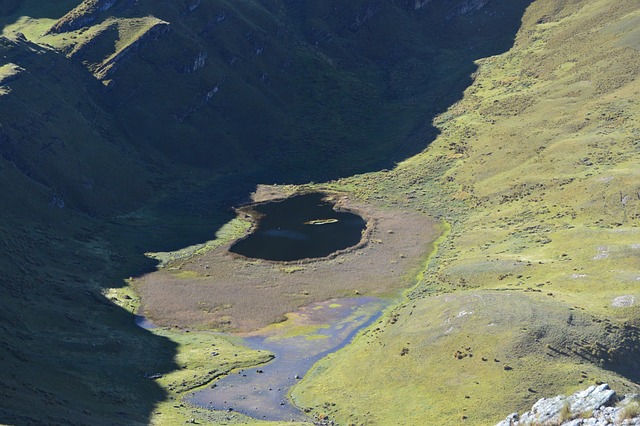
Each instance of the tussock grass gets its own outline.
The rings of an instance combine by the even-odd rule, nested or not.
[[[630,420],[636,418],[640,417],[640,402],[636,401],[632,401],[622,408],[620,412],[618,417],[618,421]]]
[[[569,421],[574,419],[575,416],[573,415],[570,404],[566,401],[565,403],[560,411],[558,420],[559,424],[561,424]]]

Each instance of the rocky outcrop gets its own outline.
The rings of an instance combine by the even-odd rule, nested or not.
[[[358,8],[352,16],[350,16],[349,20],[346,26],[351,32],[356,32],[377,14],[381,11],[383,5],[379,2],[370,2]]]
[[[471,14],[485,7],[489,2],[489,0],[467,0],[458,3],[454,8],[447,16],[446,19],[450,19],[458,16],[462,16]]]
[[[621,398],[607,384],[597,385],[569,396],[560,395],[552,398],[544,398],[535,403],[530,411],[523,414],[513,413],[495,426],[527,426],[540,425],[589,426],[622,425],[632,426],[640,425],[640,395],[628,395]]]
[[[183,66],[177,71],[184,74],[189,74],[197,71],[205,66],[208,55],[206,51],[200,51],[196,57],[191,59],[189,64]]]
[[[190,0],[185,4],[185,8],[182,13],[182,15],[186,15],[191,13],[197,9],[200,5],[201,4],[201,0]]]
[[[194,103],[183,108],[178,113],[177,111],[174,115],[175,120],[179,123],[181,123],[190,116],[190,115],[206,105],[219,92],[220,88],[220,84],[219,83],[205,92],[199,94],[194,97]]]
[[[456,16],[470,14],[483,8],[489,3],[489,0],[449,0],[445,2],[452,8],[446,18],[449,19]],[[433,2],[433,0],[408,0],[408,6],[413,9],[418,10],[424,8]]]
[[[430,3],[433,0],[414,0],[413,8],[416,10],[420,9]]]

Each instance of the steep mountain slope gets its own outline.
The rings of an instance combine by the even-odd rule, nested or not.
[[[91,101],[90,93],[101,85],[85,73],[84,67],[67,60],[56,52],[21,39],[1,39],[2,57],[9,62],[2,67],[0,106],[0,174],[2,183],[0,285],[1,314],[0,327],[0,390],[2,397],[0,422],[6,424],[61,424],[71,420],[91,424],[94,417],[106,419],[144,418],[147,410],[143,401],[162,397],[163,391],[149,381],[138,380],[133,383],[126,376],[143,377],[146,367],[163,371],[173,367],[172,356],[174,345],[128,326],[131,317],[111,307],[101,293],[104,279],[129,268],[98,230],[104,227],[97,218],[137,206],[152,191],[148,179],[152,174],[139,167],[138,162],[109,132],[107,115]],[[59,84],[70,80],[77,84]]]
[[[150,191],[149,176],[131,154],[127,155],[123,144],[109,127],[110,118],[92,99],[100,85],[88,75],[80,65],[66,59],[51,49],[34,44],[22,38],[11,40],[4,38],[2,42],[2,54],[8,63],[2,68],[14,70],[1,81],[6,92],[0,97],[3,107],[0,152],[6,166],[11,165],[30,180],[50,190],[49,203],[91,213],[107,213],[134,208],[140,204],[136,201],[148,197]],[[124,199],[119,195],[126,192],[129,196]],[[63,81],[77,84],[59,84]]]
[[[419,8],[402,2],[329,2],[320,7],[298,2],[220,2],[87,1],[58,19],[31,19],[15,13],[4,33],[19,31],[37,43],[54,46],[75,61],[83,63],[108,88],[99,103],[111,112],[120,131],[140,147],[157,149],[175,160],[219,171],[266,170],[271,179],[300,182],[337,177],[368,170],[371,166],[390,165],[423,147],[419,142],[434,132],[425,120],[457,98],[473,68],[472,60],[508,46],[525,1],[493,7],[482,2],[470,2],[483,10],[475,17],[473,8],[459,8],[456,1],[439,2]],[[311,168],[300,163],[321,156],[324,162]],[[497,22],[504,23],[500,31],[494,31]]]
[[[435,120],[442,133],[426,151],[400,164],[395,170],[356,177],[337,183],[337,187],[355,188],[364,198],[384,196],[390,203],[410,205],[446,219],[452,227],[408,301],[388,316],[392,321],[378,325],[349,348],[319,364],[315,371],[293,394],[297,401],[344,423],[389,424],[401,417],[408,424],[488,424],[499,421],[501,414],[521,410],[543,395],[575,390],[587,383],[609,380],[637,393],[640,376],[639,263],[640,162],[638,93],[640,61],[638,25],[639,11],[637,2],[570,2],[536,1],[527,11],[513,48],[505,54],[480,60],[474,83],[459,102]]]

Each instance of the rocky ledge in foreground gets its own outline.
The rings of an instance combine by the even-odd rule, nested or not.
[[[523,414],[513,413],[495,426],[536,426],[540,425],[585,426],[606,426],[610,425],[633,426],[640,426],[640,395],[636,394],[619,397],[606,383],[598,386],[593,386],[569,396],[560,395],[553,398],[544,398],[535,403],[530,411]]]

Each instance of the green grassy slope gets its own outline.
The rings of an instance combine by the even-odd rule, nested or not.
[[[395,321],[378,325],[346,350],[321,363],[294,393],[296,400],[345,424],[397,424],[448,424],[490,424],[544,396],[570,391],[595,381],[607,381],[623,391],[637,391],[640,378],[639,256],[640,164],[638,108],[640,56],[636,23],[640,12],[635,2],[602,1],[586,2],[537,1],[528,8],[513,49],[502,55],[482,59],[473,85],[465,92],[465,98],[435,120],[442,133],[426,151],[404,162],[392,172],[359,176],[335,184],[358,191],[364,198],[374,196],[443,216],[453,227],[430,266],[421,284],[410,293],[409,300],[394,312]]]
[[[87,74],[83,68],[53,51],[21,40],[0,39],[0,49],[6,62],[21,71],[3,79],[5,92],[0,98],[2,117],[0,156],[29,179],[50,190],[50,202],[93,214],[103,214],[135,208],[150,194],[152,173],[139,166],[142,162],[128,149],[123,148],[123,139],[115,135],[110,125],[110,118],[91,98],[101,86]],[[7,197],[28,198],[29,193],[14,192]]]

